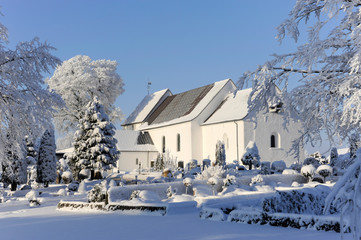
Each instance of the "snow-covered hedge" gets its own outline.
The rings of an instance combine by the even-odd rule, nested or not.
[[[158,194],[159,197],[163,199],[167,198],[167,189],[168,189],[170,185],[172,189],[176,191],[177,194],[184,194],[186,189],[182,181],[178,181],[176,182],[162,183],[152,184],[130,185],[118,187],[119,186],[113,187],[111,187],[108,191],[108,197],[109,203],[114,202],[116,202],[129,199],[133,191],[138,190],[146,190],[151,191],[157,194]]]
[[[316,230],[331,231],[340,232],[340,225],[339,218],[334,216],[313,216],[309,215],[289,214],[267,214],[259,212],[253,211],[234,210],[228,215],[227,221],[234,222],[238,222],[252,224],[262,224],[260,225],[268,224],[272,226],[276,226],[289,227],[300,229],[309,229]],[[346,229],[346,233],[350,231],[349,229]]]
[[[306,214],[310,214],[321,215],[323,211],[325,204],[325,200],[330,191],[330,188],[323,186],[318,186],[314,188],[306,188],[297,190],[283,191],[276,191],[276,194],[263,200],[262,207],[263,211],[267,213],[285,213]]]

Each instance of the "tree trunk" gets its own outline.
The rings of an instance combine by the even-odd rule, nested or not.
[[[45,181],[44,184],[44,188],[47,188],[49,184],[49,181]]]
[[[16,191],[17,189],[17,184],[14,180],[11,184],[11,191]]]
[[[252,164],[249,165],[249,170],[252,170]]]

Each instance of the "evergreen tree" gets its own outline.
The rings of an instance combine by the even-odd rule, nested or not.
[[[330,165],[333,167],[337,165],[338,159],[338,154],[337,149],[338,148],[334,147],[331,149],[330,156]]]
[[[163,170],[165,166],[164,165],[164,158],[163,154],[161,154],[159,153],[156,160],[155,165],[155,170],[157,171],[161,171]]]
[[[37,173],[36,175],[37,169],[37,153],[35,149],[34,144],[31,138],[27,135],[28,136],[25,136],[26,149],[27,155],[26,153],[27,169],[27,184],[31,184],[31,183],[36,181],[37,177]]]
[[[37,181],[40,183],[44,183],[44,187],[48,187],[49,182],[51,182],[55,181],[56,177],[56,147],[55,143],[54,132],[52,131],[46,130],[43,135],[41,139],[39,150],[39,154],[37,168]]]
[[[226,160],[225,147],[223,142],[219,141],[217,141],[216,148],[215,159],[215,164],[224,167],[226,164]]]
[[[351,160],[355,158],[356,156],[356,152],[360,146],[360,138],[359,134],[354,133],[350,136],[349,140],[350,148],[349,146],[350,158]]]
[[[15,132],[11,131],[12,127],[10,126],[6,136],[5,144],[4,149],[5,151],[3,155],[4,159],[1,163],[2,174],[1,175],[1,180],[6,188],[9,185],[11,185],[11,191],[15,191],[17,189],[17,185],[20,184],[26,183],[27,177],[27,167],[26,160],[24,156],[24,149],[22,149],[20,145],[16,143],[14,134]]]
[[[79,172],[83,169],[89,169],[94,172],[96,170],[102,171],[107,170],[114,166],[118,158],[119,152],[116,147],[117,140],[114,138],[115,132],[115,126],[110,121],[108,116],[105,112],[103,106],[95,96],[93,100],[86,105],[86,110],[78,125],[80,129],[74,134],[74,153],[70,158],[70,164],[72,168],[74,177],[78,179]]]

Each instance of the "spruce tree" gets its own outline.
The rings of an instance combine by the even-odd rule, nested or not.
[[[56,177],[56,147],[55,143],[54,132],[52,131],[46,130],[43,135],[41,139],[39,150],[38,162],[37,167],[37,181],[40,183],[44,183],[44,187],[48,187],[49,182],[51,182],[55,181]]]
[[[115,133],[115,126],[110,121],[108,116],[105,112],[103,106],[95,96],[93,100],[86,105],[86,110],[82,118],[80,119],[78,127],[81,128],[74,134],[74,153],[70,158],[70,164],[72,168],[74,177],[78,180],[78,174],[83,169],[89,169],[93,172],[96,170],[101,171],[110,169],[112,165],[115,166],[119,153],[116,146],[117,141],[114,137]]]
[[[162,171],[165,167],[164,161],[164,157],[163,154],[161,154],[159,153],[156,160],[155,165],[155,170],[158,171]]]

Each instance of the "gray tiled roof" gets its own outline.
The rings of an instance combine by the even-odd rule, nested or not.
[[[161,123],[169,121],[187,115],[192,112],[197,105],[203,98],[212,88],[215,84],[211,84],[206,86],[194,89],[172,96],[168,96],[165,100],[146,120],[149,125]]]

